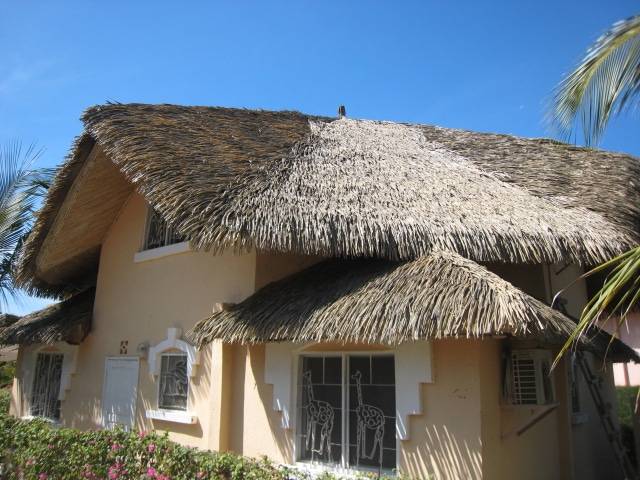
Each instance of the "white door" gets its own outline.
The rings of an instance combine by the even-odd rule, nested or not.
[[[139,358],[107,358],[105,366],[105,376],[103,390],[103,426],[106,428],[113,428],[118,425],[129,431],[133,426],[136,408],[137,393],[139,366]]]

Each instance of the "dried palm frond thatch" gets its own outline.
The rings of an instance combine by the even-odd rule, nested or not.
[[[524,336],[537,334],[564,335],[571,331],[572,322],[559,312],[526,294],[484,267],[453,253],[439,251],[406,263],[372,259],[352,260],[328,260],[264,287],[241,303],[231,306],[198,323],[186,336],[200,346],[216,338],[231,343],[258,343],[278,341],[312,342],[329,341],[398,344],[405,341],[452,337],[478,338],[488,334],[509,334]]]
[[[95,294],[95,289],[89,289],[63,301],[24,316],[0,331],[0,345],[36,344],[51,344],[63,341],[72,344],[78,344],[86,337],[90,330]]]
[[[440,247],[477,261],[598,263],[624,250],[637,238],[639,190],[635,183],[640,168],[634,158],[624,155],[572,147],[560,143],[393,123],[312,117],[293,112],[271,112],[218,108],[131,104],[93,107],[84,114],[85,134],[61,172],[25,246],[17,278],[21,284],[36,290],[61,288],[43,281],[35,266],[37,256],[82,161],[87,155],[87,142],[95,142],[135,187],[177,232],[201,249],[252,248],[336,256],[368,256],[394,260],[418,258]],[[591,170],[608,172],[607,181],[596,182]],[[90,217],[90,211],[70,213]],[[620,206],[620,194],[629,199]],[[561,177],[564,170],[571,181]]]
[[[251,344],[282,341],[303,342],[351,342],[395,345],[409,341],[445,338],[481,338],[486,335],[509,335],[534,338],[554,344],[561,344],[576,326],[574,321],[520,290],[487,269],[456,254],[439,251],[410,262],[395,262],[371,259],[349,260],[328,260],[266,286],[239,304],[226,305],[224,309],[199,322],[185,337],[200,347],[218,338],[227,343]],[[604,357],[605,351],[613,361],[640,361],[634,350],[597,328],[583,338],[581,345]]]

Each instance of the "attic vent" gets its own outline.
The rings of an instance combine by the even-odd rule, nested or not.
[[[511,356],[511,403],[518,405],[545,405],[553,402],[554,398],[552,382],[550,375],[551,356],[549,351],[541,350],[514,350]]]

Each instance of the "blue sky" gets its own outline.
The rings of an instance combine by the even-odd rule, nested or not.
[[[0,144],[17,139],[25,143],[35,142],[45,150],[39,164],[50,167],[62,161],[74,137],[82,131],[78,117],[86,107],[107,101],[214,105],[271,109],[293,109],[315,114],[334,115],[339,104],[346,105],[348,116],[424,123],[525,136],[550,136],[543,123],[544,104],[557,81],[581,58],[587,46],[615,21],[639,12],[637,1],[571,1],[411,1],[167,2],[74,2],[0,1]],[[614,120],[600,146],[640,155],[637,116]],[[22,314],[47,302],[27,298],[10,309]]]

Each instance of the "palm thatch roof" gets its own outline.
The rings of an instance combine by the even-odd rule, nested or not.
[[[95,293],[95,289],[89,289],[63,301],[19,318],[7,327],[0,331],[0,345],[39,344],[51,344],[63,341],[72,344],[80,344],[90,331]]]
[[[191,239],[196,248],[220,250],[229,247],[289,251],[339,257],[375,257],[393,260],[414,260],[436,249],[448,250],[477,261],[598,263],[622,251],[638,239],[640,191],[636,183],[640,167],[631,156],[568,146],[557,142],[386,122],[312,117],[293,112],[270,112],[220,108],[130,104],[93,107],[84,114],[85,131],[59,174],[25,247],[16,280],[37,293],[64,294],[70,287],[83,288],[97,261],[98,241],[77,247],[77,262],[54,279],[37,258],[70,189],[92,148],[99,148],[123,175],[180,234]],[[75,214],[89,219],[97,213],[79,207]],[[123,202],[126,194],[123,190],[117,200]]]
[[[537,338],[551,343],[562,343],[576,325],[571,319],[518,289],[484,267],[453,253],[438,251],[413,261],[397,262],[370,259],[350,260],[328,260],[266,286],[239,304],[231,305],[201,321],[185,335],[199,347],[217,338],[229,343],[251,344],[282,341],[303,342],[352,342],[394,345],[409,341],[454,337],[479,338],[488,335],[508,335]],[[611,345],[609,359],[616,361],[640,361],[632,349],[602,331],[597,331],[584,344],[601,355]]]
[[[199,322],[186,336],[200,346],[218,338],[230,343],[261,343],[279,341],[308,342],[326,342],[330,341],[376,343],[393,345],[408,341],[452,337],[478,338],[491,334],[526,336],[534,334],[565,334],[570,332],[570,321],[559,312],[527,295],[484,267],[453,253],[439,251],[409,262],[397,262],[375,259],[343,260],[328,260],[264,287],[248,298]]]

